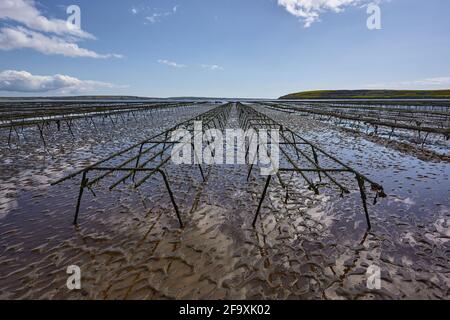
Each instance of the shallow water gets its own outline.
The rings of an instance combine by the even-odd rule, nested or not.
[[[449,298],[450,272],[450,164],[441,162],[427,162],[367,140],[362,137],[304,117],[293,117],[283,113],[264,109],[266,113],[382,184],[389,197],[369,209],[374,229],[367,234],[358,192],[353,192],[343,199],[329,189],[319,196],[309,191],[299,177],[292,177],[289,202],[285,203],[284,192],[278,183],[272,183],[255,230],[251,225],[265,180],[255,171],[247,183],[248,166],[217,166],[205,168],[206,181],[202,181],[198,167],[168,165],[166,169],[186,227],[181,230],[161,178],[152,179],[137,191],[125,185],[110,193],[107,188],[115,178],[108,178],[95,188],[96,197],[87,192],[83,200],[78,228],[71,226],[79,183],[78,179],[51,188],[49,183],[70,172],[211,108],[211,106],[185,108],[180,111],[98,128],[99,132],[81,120],[74,138],[65,131],[54,137],[48,132],[47,150],[43,149],[38,133],[25,135],[29,141],[1,149],[0,228],[0,298],[79,299],[366,299]],[[82,291],[69,291],[66,287],[66,267],[74,264],[80,266],[82,273]],[[368,290],[366,269],[372,265],[380,266],[382,273],[382,290]],[[227,128],[237,127],[237,113],[233,110]]]

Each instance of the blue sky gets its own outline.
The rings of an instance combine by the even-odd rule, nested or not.
[[[159,97],[184,96],[248,97],[275,98],[291,92],[319,89],[389,88],[396,89],[435,89],[450,88],[450,0],[386,0],[377,1],[381,11],[382,30],[368,30],[366,23],[368,17],[366,5],[372,1],[358,0],[103,0],[62,1],[0,0],[0,96],[22,96],[80,94],[111,94]],[[68,29],[65,22],[68,16],[66,10],[69,5],[78,5],[81,10],[81,30]]]

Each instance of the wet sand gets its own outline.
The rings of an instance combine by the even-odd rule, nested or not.
[[[246,181],[248,166],[216,166],[208,168],[204,183],[197,167],[168,165],[167,172],[186,227],[180,230],[172,206],[159,178],[155,178],[136,191],[125,185],[112,192],[108,192],[108,179],[95,188],[96,198],[88,192],[83,200],[78,228],[71,225],[79,183],[78,179],[52,188],[49,183],[70,172],[206,110],[211,107],[184,108],[181,112],[130,121],[111,128],[98,127],[98,133],[86,123],[80,122],[75,138],[63,132],[53,138],[48,134],[48,150],[44,150],[37,134],[26,134],[28,141],[12,148],[2,147],[0,201],[0,298],[7,299],[327,299],[448,299],[450,295],[450,164],[446,162],[426,161],[366,139],[361,135],[308,119],[265,109],[266,113],[332,153],[366,175],[383,184],[389,197],[370,209],[374,229],[366,234],[365,220],[358,194],[354,192],[342,199],[331,191],[318,196],[307,189],[300,178],[292,178],[290,202],[285,203],[284,193],[278,183],[271,184],[256,230],[250,227],[265,180],[255,172],[250,181]],[[82,272],[82,291],[69,291],[66,286],[68,265],[79,265]],[[377,265],[382,269],[382,290],[367,289],[367,267]],[[227,128],[237,127],[237,114],[233,110]]]

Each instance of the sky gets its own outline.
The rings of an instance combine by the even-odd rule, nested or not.
[[[450,89],[450,1],[445,0],[174,0],[0,0],[0,96],[121,95],[129,95],[151,97],[179,97],[190,96],[213,97],[275,98],[293,92],[311,90],[346,89]],[[379,17],[367,9],[372,2],[380,9],[380,29],[368,29],[367,20]],[[74,6],[80,8],[78,20]]]

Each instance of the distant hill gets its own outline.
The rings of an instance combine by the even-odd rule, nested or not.
[[[316,91],[308,91],[290,94],[279,98],[280,99],[357,99],[450,99],[450,90],[320,90]]]

